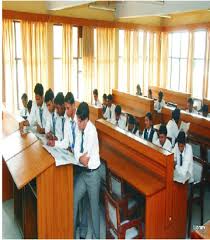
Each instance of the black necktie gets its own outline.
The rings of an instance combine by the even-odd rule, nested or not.
[[[148,140],[148,131],[149,130],[145,129],[145,139]]]
[[[63,139],[64,137],[64,128],[65,118],[63,116],[62,121],[62,127]]]
[[[110,120],[111,118],[111,106],[110,108]]]
[[[83,130],[82,133],[81,139],[82,137],[81,142],[80,153],[83,153],[84,149],[83,144],[84,138],[83,140],[84,132]]]
[[[53,128],[53,133],[55,136],[55,130],[56,120],[54,115],[54,111],[52,114],[52,118]]]
[[[43,115],[43,109],[39,108],[39,112],[41,124],[41,128],[42,127]]]
[[[181,152],[180,157],[180,166],[182,166],[183,162],[183,157]]]

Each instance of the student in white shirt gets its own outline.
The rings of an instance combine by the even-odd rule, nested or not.
[[[28,109],[27,106],[28,101],[28,97],[26,93],[24,93],[21,98],[22,104],[23,105],[23,109],[20,110],[20,116],[26,120],[29,115]]]
[[[191,145],[187,144],[186,141],[186,137],[184,131],[180,131],[177,138],[177,141],[173,150],[174,156],[175,165],[174,178],[177,181],[184,183],[188,180],[189,180],[189,183],[193,182],[193,154]]]
[[[102,107],[102,105],[98,98],[98,90],[96,89],[93,90],[93,95],[94,99],[92,103],[92,105],[96,106],[97,107]]]
[[[109,121],[113,124],[119,127],[124,130],[125,130],[126,126],[126,117],[122,115],[121,105],[120,107],[120,105],[116,105],[115,110],[115,119],[110,119]]]
[[[142,96],[142,94],[140,84],[137,84],[136,91],[137,89],[136,95],[138,96]]]
[[[77,116],[78,130],[75,144],[74,155],[77,162],[78,160],[78,165],[82,166],[83,170],[77,178],[75,183],[74,192],[74,230],[76,234],[77,222],[78,207],[81,200],[87,192],[89,198],[92,224],[93,226],[92,233],[93,231],[93,238],[100,239],[100,218],[99,203],[100,181],[100,172],[99,167],[100,167],[99,144],[97,132],[95,127],[89,119],[89,108],[87,103],[81,102],[76,112]]]
[[[202,114],[203,117],[210,118],[210,114],[208,112],[208,105],[204,105],[206,104],[203,105],[201,110]]]
[[[156,145],[170,152],[172,151],[172,146],[170,141],[167,137],[167,130],[166,126],[162,124],[159,129],[159,138],[156,142]]]
[[[27,104],[27,108],[30,115],[31,112],[32,104],[32,100],[29,100]]]
[[[151,143],[155,144],[158,138],[158,137],[157,133],[153,127],[152,116],[153,115],[149,112],[148,112],[145,117],[145,128],[142,135],[142,138],[149,141],[149,142],[153,142]]]
[[[171,139],[172,143],[172,148],[175,144],[175,141],[178,135],[179,131],[178,124],[180,117],[180,109],[176,108],[172,113],[172,119],[170,120],[169,121],[166,126],[167,130],[167,137],[169,137]]]
[[[129,115],[128,118],[128,124],[126,130],[139,137],[141,137],[141,136],[138,124],[137,123],[135,118],[133,117],[135,116]]]
[[[165,106],[165,102],[163,98],[163,93],[161,90],[158,94],[158,99],[155,103],[154,106],[154,110],[156,110],[159,114],[164,106]]]
[[[37,132],[41,134],[44,134],[45,132],[45,128],[47,119],[49,115],[49,112],[44,101],[44,90],[42,84],[38,83],[35,86],[34,90],[35,96],[35,102],[33,102],[31,112],[28,118],[24,121],[20,123],[20,130],[22,134],[24,126],[36,126],[37,128]]]
[[[104,118],[108,120],[113,119],[115,119],[115,106],[112,102],[113,98],[111,94],[110,93],[107,97],[107,107],[105,112],[103,116],[104,116]]]
[[[103,97],[102,109],[103,115],[105,113],[107,106],[107,96],[104,92]]]
[[[186,112],[191,113],[198,114],[198,113],[193,107],[194,102],[192,98],[189,98],[187,102],[187,107]]]

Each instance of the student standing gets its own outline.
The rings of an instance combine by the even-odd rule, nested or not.
[[[94,99],[92,103],[92,105],[96,106],[97,107],[102,107],[102,105],[98,98],[98,90],[96,89],[93,90],[93,95]]]
[[[154,144],[155,144],[158,138],[158,137],[157,133],[153,127],[152,116],[153,115],[149,112],[148,112],[145,117],[145,128],[142,135],[142,138],[148,141],[153,143]]]
[[[172,150],[172,146],[170,141],[167,137],[167,129],[165,125],[161,125],[159,129],[159,138],[155,144],[160,147],[166,150],[171,152]]]
[[[108,120],[115,119],[115,105],[111,102],[113,101],[113,97],[110,93],[107,97],[107,107],[105,112],[103,116],[104,116],[104,118]]]

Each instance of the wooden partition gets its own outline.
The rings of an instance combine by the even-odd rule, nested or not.
[[[210,114],[210,100],[204,98],[203,100],[203,104],[207,105],[208,107],[208,111]]]
[[[146,209],[145,214],[145,238],[185,238],[186,229],[187,199],[187,186],[182,184],[175,183],[173,180],[173,167],[174,165],[173,154],[166,151],[115,126],[102,119],[96,121],[96,127],[98,132],[100,148],[100,157],[107,163],[107,167],[117,175],[121,177],[130,184],[138,191],[145,196]]]
[[[190,96],[191,98],[191,94],[189,93],[185,93],[174,91],[168,89],[152,86],[149,88],[152,90],[153,98],[158,98],[158,95],[159,91],[162,91],[164,95],[164,99],[166,102],[170,102],[178,105],[176,106],[182,109],[186,109],[187,107],[187,101]]]

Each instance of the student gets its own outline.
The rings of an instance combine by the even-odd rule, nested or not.
[[[97,107],[102,107],[102,105],[98,98],[98,90],[96,89],[93,90],[93,95],[94,99],[92,104]]]
[[[150,88],[148,91],[148,98],[153,99],[152,94],[152,90]]]
[[[35,102],[33,102],[31,112],[28,118],[24,121],[20,123],[20,131],[23,132],[24,125],[25,126],[36,126],[37,128],[37,132],[43,134],[45,133],[45,128],[47,119],[49,115],[49,112],[44,101],[44,90],[42,84],[38,83],[35,86],[34,90],[35,96]]]
[[[191,113],[198,114],[198,113],[193,107],[194,102],[192,98],[189,98],[187,102],[187,107],[186,112]]]
[[[156,145],[170,152],[171,152],[172,148],[172,147],[171,143],[169,139],[167,139],[167,130],[166,126],[162,124],[159,129],[159,139],[157,140]]]
[[[55,108],[54,103],[54,94],[51,88],[49,88],[46,92],[45,94],[44,101],[48,109],[49,113],[52,113],[50,114],[54,113]]]
[[[100,239],[100,218],[99,203],[100,181],[100,172],[99,168],[100,166],[99,145],[97,132],[95,127],[89,119],[89,108],[87,103],[83,102],[79,106],[76,113],[77,117],[78,127],[77,135],[75,144],[74,155],[77,162],[78,160],[78,165],[82,166],[83,170],[77,178],[75,183],[74,192],[74,227],[76,233],[77,225],[77,219],[78,207],[81,200],[87,192],[89,197],[90,207],[93,229],[93,238]]]
[[[65,116],[64,118],[65,111],[64,100],[64,96],[62,92],[59,92],[56,96],[54,100],[54,103],[55,111],[53,111],[51,115],[48,119],[46,126],[46,129],[45,129],[48,139],[52,139],[56,140],[61,141],[64,139],[64,132]]]
[[[107,106],[107,96],[104,92],[103,96],[103,100],[102,109],[103,115],[105,113]]]
[[[113,99],[112,95],[110,93],[107,97],[107,107],[105,112],[103,116],[104,116],[104,118],[108,120],[113,119],[115,119],[115,105],[112,103]]]
[[[167,137],[169,137],[171,139],[172,143],[172,148],[175,144],[175,141],[178,135],[179,131],[178,124],[180,117],[180,109],[176,108],[172,113],[172,119],[170,120],[169,121],[166,126],[167,130]]]
[[[202,114],[203,117],[210,118],[210,114],[208,112],[208,105],[204,105],[206,104],[203,105],[201,110]]]
[[[187,144],[186,143],[186,137],[184,131],[180,131],[177,137],[176,143],[174,148],[173,151],[174,155],[175,167],[174,175],[178,181],[184,183],[188,180],[189,180],[189,183],[193,182],[193,154],[191,145]]]
[[[137,123],[135,118],[131,115],[129,115],[128,118],[128,125],[126,130],[139,137],[141,137],[138,124]]]
[[[21,98],[23,107],[24,108],[20,110],[20,116],[24,118],[26,120],[29,115],[28,109],[27,106],[28,101],[28,97],[26,93],[24,93]]]
[[[163,93],[161,90],[158,94],[158,99],[155,103],[154,106],[154,110],[156,110],[159,114],[164,106],[165,106],[165,102],[163,98]]]
[[[32,104],[32,100],[29,100],[27,104],[27,108],[30,115],[31,112]]]
[[[136,95],[141,96],[142,96],[142,94],[140,84],[137,84],[136,90],[137,89]]]
[[[155,144],[158,138],[158,137],[157,133],[153,127],[152,118],[152,114],[149,112],[148,112],[145,117],[145,128],[142,135],[142,138],[149,141],[149,142],[153,142],[151,143]]]
[[[115,125],[119,127],[124,130],[125,130],[126,126],[126,117],[122,115],[121,105],[120,107],[120,105],[116,105],[115,110],[115,119],[110,119],[110,122]]]

